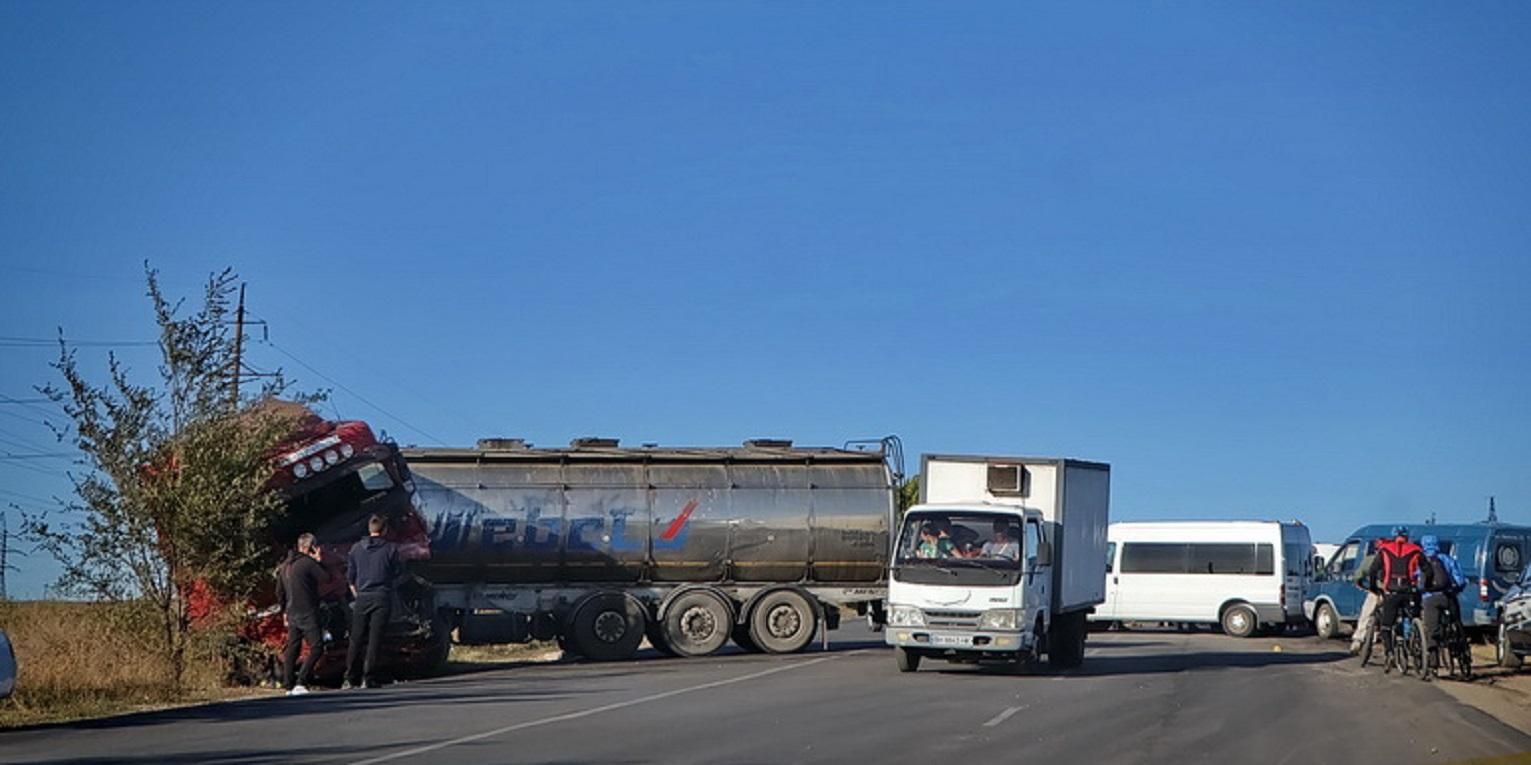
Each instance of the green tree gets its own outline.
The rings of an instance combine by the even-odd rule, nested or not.
[[[911,507],[919,502],[920,496],[920,475],[915,475],[906,479],[899,485],[896,498],[898,519],[901,525],[904,513]]]
[[[115,354],[108,357],[105,380],[93,383],[79,365],[75,349],[61,338],[59,359],[52,364],[62,380],[39,389],[60,407],[71,421],[58,435],[79,448],[83,470],[70,475],[76,493],[61,513],[27,517],[27,531],[63,568],[58,589],[72,595],[114,602],[137,602],[152,613],[169,684],[182,688],[193,636],[192,588],[203,589],[225,602],[239,602],[266,580],[272,556],[271,527],[282,511],[281,500],[269,486],[272,452],[296,425],[290,409],[267,404],[288,386],[279,373],[240,399],[234,395],[235,343],[230,306],[238,278],[228,269],[209,276],[199,309],[189,312],[162,292],[157,272],[145,265],[147,292],[158,328],[161,362],[153,384],[138,384]]]

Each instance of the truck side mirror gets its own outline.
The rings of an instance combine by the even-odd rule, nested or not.
[[[1046,566],[1051,565],[1052,559],[1052,545],[1048,542],[1044,540],[1039,542],[1035,554],[1036,565],[1041,566]]]

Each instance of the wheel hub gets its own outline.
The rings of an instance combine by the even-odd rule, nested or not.
[[[606,643],[614,643],[622,639],[627,630],[626,619],[624,615],[617,611],[604,611],[595,618],[593,625],[593,631],[596,637]]]
[[[687,609],[682,615],[680,621],[681,630],[687,639],[698,643],[706,641],[715,634],[717,627],[717,621],[711,612],[703,607],[698,606]]]
[[[770,634],[776,638],[788,638],[797,634],[802,625],[802,619],[797,610],[789,605],[783,604],[775,607],[769,612],[767,623]]]

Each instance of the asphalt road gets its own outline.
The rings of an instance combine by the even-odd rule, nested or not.
[[[584,763],[995,762],[1020,760],[1065,763],[1446,763],[1531,750],[1531,739],[1424,683],[1359,669],[1338,644],[1303,638],[1239,640],[1206,633],[1136,632],[1092,635],[1084,669],[1065,676],[1039,671],[1018,674],[928,661],[916,675],[899,674],[877,636],[856,625],[840,632],[831,650],[786,657],[730,655],[695,661],[649,657],[627,663],[535,665],[361,691],[319,693],[303,698],[272,698],[118,718],[97,723],[0,733],[0,762],[252,765],[289,762],[370,765],[385,763]]]

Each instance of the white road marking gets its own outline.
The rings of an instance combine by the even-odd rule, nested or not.
[[[863,653],[859,650],[801,662],[797,662],[750,674],[659,693],[643,697],[506,726],[495,729],[353,762],[349,765],[372,765],[397,760],[525,729],[583,718],[611,711],[681,695],[761,678],[774,674],[807,667],[846,656]]]
[[[995,727],[1002,723],[1018,712],[1024,709],[1026,706],[1013,706],[1004,710],[991,719],[984,723],[982,727]]]

